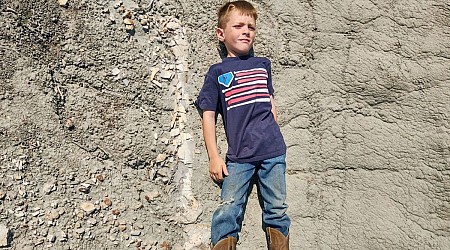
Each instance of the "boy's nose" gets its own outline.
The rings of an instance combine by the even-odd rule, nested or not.
[[[242,32],[244,35],[249,35],[250,31],[249,33],[249,28],[246,26],[244,26]]]

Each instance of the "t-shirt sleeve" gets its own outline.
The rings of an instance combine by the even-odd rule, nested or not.
[[[217,111],[218,104],[219,100],[219,91],[217,83],[217,78],[215,73],[214,75],[213,69],[210,68],[208,72],[205,77],[204,84],[198,96],[196,103],[197,108],[201,109],[203,111]]]
[[[270,95],[273,95],[274,93],[274,89],[272,83],[272,78],[271,63],[269,59],[268,58],[265,64],[266,66],[267,75],[268,73],[267,84],[268,90]]]

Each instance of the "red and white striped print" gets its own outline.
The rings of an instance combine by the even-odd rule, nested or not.
[[[236,85],[221,91],[225,94],[225,100],[227,103],[227,110],[237,107],[253,103],[260,102],[270,102],[270,96],[268,91],[267,84],[268,75],[266,69],[262,68],[257,68],[249,70],[239,71],[234,72],[235,79]]]

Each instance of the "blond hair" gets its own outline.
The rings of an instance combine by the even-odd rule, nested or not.
[[[232,11],[237,11],[242,15],[253,17],[256,22],[257,16],[257,12],[253,5],[249,2],[240,0],[241,1],[237,1],[229,2],[225,4],[219,9],[218,14],[218,27],[221,28],[225,28],[226,23],[229,21],[229,16]]]

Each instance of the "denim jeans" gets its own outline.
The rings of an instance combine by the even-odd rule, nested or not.
[[[260,203],[262,207],[262,216],[263,228],[270,227],[278,230],[286,236],[288,235],[290,223],[290,219],[286,213],[288,206],[285,202],[286,198],[286,188],[285,175],[286,163],[285,161],[286,155],[282,155],[277,157],[256,162],[246,163],[227,162],[227,168],[229,175],[225,177],[222,184],[221,197],[222,202],[218,207],[213,214],[211,229],[211,239],[213,246],[220,240],[229,236],[238,237],[241,227],[244,214],[244,210],[249,193],[252,176],[256,173],[258,180],[258,186],[260,193]]]

